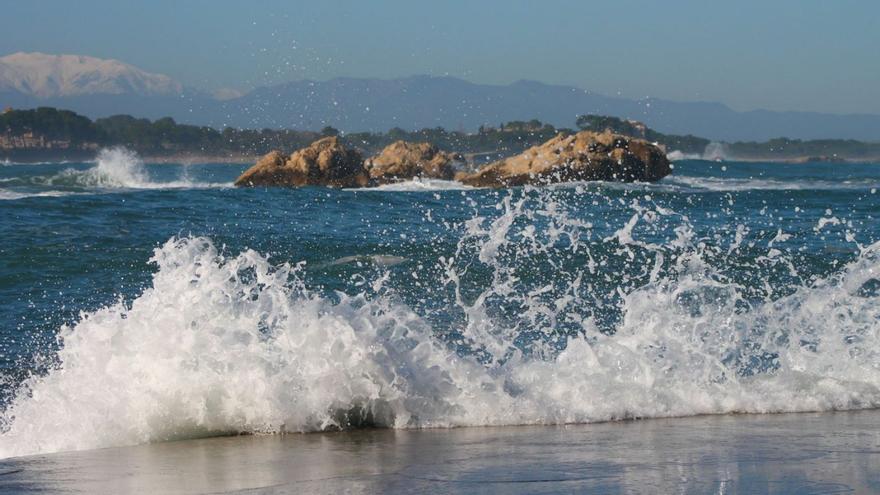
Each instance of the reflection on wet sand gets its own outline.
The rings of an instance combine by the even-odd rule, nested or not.
[[[171,493],[237,492],[260,493],[290,492],[309,493],[555,493],[587,490],[604,493],[870,493],[880,492],[880,413],[873,411],[842,413],[723,416],[636,421],[560,427],[515,427],[409,431],[379,430],[300,435],[228,437],[0,460],[0,489],[4,492]]]

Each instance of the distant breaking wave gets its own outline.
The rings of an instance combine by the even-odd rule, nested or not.
[[[53,175],[31,175],[0,180],[5,187],[0,190],[0,200],[5,200],[47,196],[55,197],[81,193],[114,190],[210,188],[221,187],[231,187],[232,183],[217,183],[193,181],[187,176],[186,167],[182,176],[170,181],[159,181],[152,178],[141,159],[134,152],[122,147],[101,149],[93,166],[87,169],[68,168]]]
[[[713,161],[718,160],[725,160],[729,158],[725,144],[720,142],[710,142],[706,147],[702,153],[687,153],[677,150],[673,150],[667,153],[667,158],[672,161],[687,160],[709,160]]]
[[[159,182],[153,181],[145,168],[143,162],[134,152],[121,147],[100,150],[94,166],[84,171],[73,169],[68,169],[56,175],[45,179],[45,184],[51,186],[79,186],[87,188],[94,188],[115,189],[119,188],[132,189],[148,189],[193,188],[228,186],[232,184],[193,182],[185,176],[175,181]]]

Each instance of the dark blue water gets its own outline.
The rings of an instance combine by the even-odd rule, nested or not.
[[[440,182],[386,190],[280,189],[234,189],[230,184],[247,165],[143,165],[120,152],[97,163],[0,166],[0,364],[7,451],[17,453],[101,446],[242,431],[306,430],[367,424],[400,427],[470,424],[548,423],[709,412],[799,410],[871,407],[879,405],[880,269],[876,254],[880,231],[880,164],[779,164],[690,161],[677,162],[673,175],[655,184],[572,184],[543,189],[475,190]],[[91,426],[107,435],[49,443],[60,417],[87,424],[104,415],[127,417],[126,426]],[[205,394],[198,408],[180,400],[185,384],[168,391],[150,369],[179,366],[180,383],[212,383],[204,390],[194,384],[190,396]],[[66,373],[77,376],[77,386],[106,389],[106,404],[78,403],[85,394],[63,380]],[[221,383],[248,383],[267,392],[257,401],[201,375],[207,367]],[[234,363],[271,363],[272,372],[244,376]],[[353,338],[331,346],[339,320],[351,326]],[[280,282],[266,282],[287,264],[302,264]],[[132,389],[156,402],[149,407],[127,395]],[[129,389],[99,376],[125,374]],[[161,287],[169,300],[158,304],[150,293]],[[190,277],[177,286],[153,277]],[[186,419],[161,418],[162,407]],[[296,339],[324,331],[313,343]],[[35,417],[51,405],[57,416]],[[175,346],[162,351],[157,334]],[[368,388],[346,387],[363,377]],[[119,306],[113,319],[101,312]],[[207,355],[213,364],[191,364]]]

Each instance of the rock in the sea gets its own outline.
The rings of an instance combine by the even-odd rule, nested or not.
[[[336,136],[322,138],[308,146],[295,152],[288,158],[278,151],[271,152],[263,157],[253,166],[244,172],[235,182],[235,186],[279,186],[296,187],[310,185],[318,185],[336,187],[362,187],[368,185],[369,177],[364,165],[364,161],[359,152],[345,147]]]
[[[479,187],[500,187],[588,180],[599,180],[629,182],[636,181],[653,181],[661,179],[671,172],[670,164],[662,148],[643,140],[612,133],[608,131],[601,133],[583,131],[572,135],[561,134],[542,144],[531,148],[520,154],[489,164],[472,174],[457,174],[456,179],[468,185]]]
[[[396,141],[386,147],[377,155],[367,161],[367,166],[371,178],[378,183],[386,183],[404,180],[408,180],[418,177],[451,180],[455,173],[454,164],[455,156],[440,150],[435,146],[429,143],[414,143],[403,141]]]

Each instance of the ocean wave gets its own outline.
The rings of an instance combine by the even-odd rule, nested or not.
[[[436,319],[406,302],[381,265],[372,281],[365,278],[349,291],[327,294],[308,284],[304,264],[274,264],[255,250],[227,255],[204,237],[173,238],[156,250],[151,262],[157,267],[151,286],[136,298],[83,314],[78,323],[61,329],[57,367],[27,380],[3,414],[0,457],[239,433],[307,432],[369,425],[394,428],[580,423],[621,419],[743,412],[758,413],[880,407],[880,243],[858,247],[858,256],[835,272],[776,294],[764,274],[750,288],[736,282],[717,264],[719,256],[743,249],[741,228],[731,245],[712,248],[695,236],[686,218],[667,209],[633,206],[633,217],[607,238],[595,239],[592,225],[568,216],[564,207],[548,198],[509,195],[497,205],[497,217],[475,216],[448,235],[459,236],[456,254],[412,272],[450,317]],[[524,265],[556,252],[552,265],[575,256],[584,262],[527,284],[520,271]],[[605,323],[594,310],[602,282],[612,276],[620,318]],[[628,279],[611,269],[614,255],[643,267],[645,272]],[[783,251],[774,247],[756,262],[793,271]],[[667,223],[672,234],[665,242],[643,240],[643,228]],[[473,272],[488,271],[481,285],[473,286]]]
[[[101,149],[92,167],[86,169],[68,168],[52,175],[29,175],[4,179],[5,183],[11,186],[21,188],[58,188],[81,191],[85,190],[92,191],[155,189],[186,189],[232,187],[232,183],[216,183],[195,181],[188,177],[188,169],[184,167],[182,176],[174,180],[160,181],[152,177],[137,154],[123,147]]]
[[[709,191],[714,192],[732,192],[754,190],[810,190],[823,191],[846,190],[860,190],[869,191],[880,187],[880,181],[873,179],[842,180],[836,181],[798,178],[788,179],[727,178],[717,177],[700,177],[680,175],[672,175],[655,184],[660,187],[678,187],[691,192]]]
[[[573,189],[581,191],[616,190],[670,193],[690,193],[694,194],[724,192],[763,191],[794,191],[798,190],[833,191],[853,191],[876,192],[880,187],[880,183],[877,179],[819,180],[798,178],[786,179],[768,179],[721,177],[703,177],[679,174],[673,174],[655,182],[580,181],[562,182],[541,186],[549,190],[558,190]]]
[[[359,190],[370,191],[405,192],[433,191],[456,190],[463,190],[474,189],[473,187],[465,185],[457,181],[423,178],[414,178],[409,180],[391,183],[369,188],[345,189],[355,191]]]
[[[52,185],[60,184],[111,189],[117,188],[132,189],[162,189],[227,187],[232,185],[227,183],[214,183],[196,182],[186,177],[171,181],[154,181],[145,168],[142,160],[133,152],[125,148],[118,148],[103,149],[99,152],[95,166],[83,171],[72,169],[68,169],[48,179],[47,184]]]
[[[8,159],[3,161],[0,161],[0,165],[5,166],[18,166],[25,165],[27,166],[32,165],[36,166],[43,165],[62,165],[80,163],[96,163],[96,160],[68,160],[46,161],[41,161],[19,162],[13,161]]]
[[[0,201],[7,200],[15,200],[33,197],[60,197],[72,195],[77,193],[66,191],[52,191],[30,192],[23,192],[1,189],[0,190]]]

